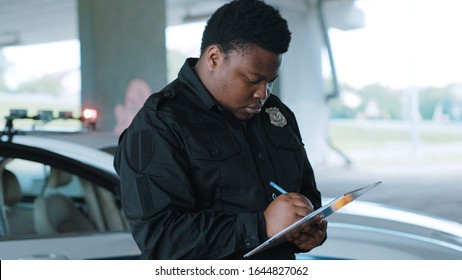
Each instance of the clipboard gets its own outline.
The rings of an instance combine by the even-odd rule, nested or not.
[[[245,257],[249,257],[254,255],[264,250],[287,241],[285,237],[288,233],[299,230],[305,225],[315,222],[318,218],[325,218],[331,215],[344,206],[358,198],[360,196],[381,184],[381,180],[372,184],[362,187],[339,196],[334,199],[327,204],[314,211],[308,215],[290,225],[249,252],[243,256]]]

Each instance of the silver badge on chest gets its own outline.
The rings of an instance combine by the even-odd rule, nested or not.
[[[284,127],[287,123],[287,121],[283,114],[280,112],[279,108],[273,107],[265,109],[265,112],[268,113],[270,120],[271,124],[278,127]]]

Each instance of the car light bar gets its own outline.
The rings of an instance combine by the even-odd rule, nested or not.
[[[82,113],[81,117],[73,117],[72,112],[68,111],[61,111],[58,113],[58,117],[54,117],[53,111],[49,110],[39,110],[36,116],[28,116],[28,111],[25,109],[11,109],[9,116],[5,116],[6,122],[4,131],[0,133],[1,138],[0,140],[4,140],[3,138],[6,134],[8,142],[16,132],[13,127],[13,121],[17,119],[26,119],[40,121],[47,123],[56,120],[67,120],[71,119],[80,121],[89,129],[96,130],[97,110],[89,108],[86,108]]]
[[[60,111],[58,114],[58,118],[63,119],[73,119],[73,113],[69,111]]]
[[[97,117],[97,111],[94,109],[90,109],[88,108],[83,111],[83,118],[88,120],[95,121],[96,121]]]
[[[27,113],[28,113],[26,109],[11,109],[10,112],[10,118],[27,118]]]
[[[39,110],[38,112],[38,116],[37,114],[36,119],[41,121],[48,122],[54,119],[53,114],[53,112],[49,110]]]
[[[89,108],[87,108],[83,110],[82,118],[81,116],[80,120],[88,125],[88,127],[94,130],[96,129],[97,110]]]

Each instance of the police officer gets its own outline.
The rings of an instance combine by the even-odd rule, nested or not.
[[[283,53],[287,52],[291,37],[286,20],[282,18],[277,10],[262,1],[252,0],[237,0],[226,4],[217,10],[208,21],[203,34],[200,57],[187,59],[176,80],[149,98],[121,137],[114,164],[121,180],[122,206],[134,237],[145,259],[237,259],[287,226],[321,206],[321,198],[316,186],[312,168],[306,154],[294,114],[275,96],[271,94],[271,86],[278,76]],[[325,241],[327,224],[323,219],[314,224],[306,227],[302,231],[287,237],[288,241],[255,255],[256,259],[294,259],[295,253],[308,251]],[[288,194],[279,194],[269,184],[272,180],[287,190]]]

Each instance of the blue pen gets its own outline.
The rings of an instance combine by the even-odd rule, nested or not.
[[[271,186],[280,192],[280,193],[285,194],[288,192],[286,191],[278,185],[275,183],[271,181],[270,184]]]

